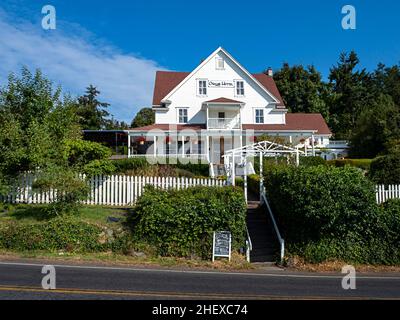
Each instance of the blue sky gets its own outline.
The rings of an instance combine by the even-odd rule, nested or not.
[[[7,72],[18,71],[21,65],[42,69],[55,83],[63,85],[64,90],[79,95],[90,82],[98,86],[104,100],[111,103],[110,111],[118,119],[130,122],[134,115],[142,106],[150,106],[155,69],[187,71],[194,69],[199,62],[219,46],[223,46],[251,72],[259,72],[270,66],[277,70],[285,60],[291,64],[314,64],[326,78],[330,67],[336,63],[340,52],[354,50],[358,53],[363,67],[372,70],[380,62],[390,65],[400,63],[400,2],[391,0],[305,1],[236,1],[201,1],[179,0],[157,1],[153,0],[139,1],[116,0],[110,1],[93,0],[45,1],[27,1],[3,0],[0,4],[0,85],[5,84]],[[49,31],[41,30],[41,7],[47,4],[54,5],[57,11],[57,29]],[[357,13],[357,30],[343,30],[341,26],[341,9],[346,4],[354,5]]]

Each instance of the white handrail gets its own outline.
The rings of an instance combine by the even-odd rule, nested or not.
[[[246,227],[247,238],[246,243],[246,258],[249,263],[250,261],[250,253],[252,250],[252,243],[249,232],[247,226]]]
[[[280,255],[281,263],[283,262],[284,256],[284,249],[285,251],[284,244],[284,239],[282,238],[280,233],[276,222],[271,209],[268,201],[265,194],[265,190],[262,195],[262,198],[266,205],[270,216],[273,223],[274,228],[278,239],[280,243]]]

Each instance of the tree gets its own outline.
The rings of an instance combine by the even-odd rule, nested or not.
[[[314,66],[309,66],[305,68],[301,65],[295,65],[290,67],[288,63],[284,63],[281,69],[274,74],[274,79],[285,103],[291,112],[317,113],[321,113],[327,121],[329,113],[327,105],[323,98],[329,93],[329,87],[322,81],[321,74],[316,70]]]
[[[0,189],[7,187],[12,179],[22,174],[33,173],[38,178],[34,186],[36,190],[44,191],[57,190],[57,201],[51,207],[54,212],[60,213],[72,210],[87,194],[87,183],[77,175],[82,172],[97,173],[103,169],[111,170],[112,168],[104,158],[109,154],[109,150],[105,150],[103,146],[94,143],[86,144],[81,142],[81,130],[76,113],[77,101],[65,96],[61,99],[61,88],[53,89],[52,84],[38,69],[33,75],[27,68],[23,68],[20,77],[10,74],[7,86],[0,90]]]
[[[142,108],[136,115],[131,124],[131,127],[134,128],[140,127],[153,124],[155,121],[155,112],[150,108]]]
[[[356,125],[359,116],[371,102],[372,93],[367,89],[371,81],[370,75],[363,69],[357,72],[356,68],[359,63],[358,55],[352,50],[349,54],[343,53],[341,54],[337,65],[331,68],[329,78],[334,95],[330,102],[329,109],[330,113],[329,122],[330,127],[332,128],[336,138],[343,139],[347,139],[351,137],[352,130]]]
[[[371,104],[370,108],[366,109],[360,116],[354,129],[350,142],[351,149],[349,154],[351,157],[362,158],[374,158],[378,155],[385,154],[389,152],[400,138],[400,114],[399,110],[395,105],[391,96],[380,94],[378,98]]]
[[[107,125],[109,120],[106,119],[110,114],[105,110],[110,104],[104,102],[100,102],[97,98],[100,93],[95,86],[91,85],[86,89],[86,93],[82,96],[78,98],[77,114],[79,117],[79,122],[82,128],[88,130],[94,130],[105,129]]]

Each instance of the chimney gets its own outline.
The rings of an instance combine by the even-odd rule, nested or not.
[[[273,71],[271,67],[269,67],[266,72],[268,76],[273,77]]]

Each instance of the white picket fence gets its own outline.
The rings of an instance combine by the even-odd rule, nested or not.
[[[178,190],[194,186],[223,186],[227,184],[226,180],[206,178],[168,177],[150,177],[134,176],[113,175],[109,176],[95,176],[89,179],[88,183],[90,187],[90,195],[84,204],[91,205],[120,206],[133,205],[143,192],[145,185],[151,185],[163,189],[173,188]],[[32,190],[32,186],[35,178],[31,175],[27,175],[19,178],[11,192],[6,196],[0,196],[0,200],[10,203],[15,203],[41,204],[50,203],[55,199],[56,195],[55,191],[39,193]]]
[[[377,185],[376,188],[376,200],[378,204],[385,202],[389,199],[399,199],[400,197],[400,185],[391,185],[387,186],[381,185]]]

